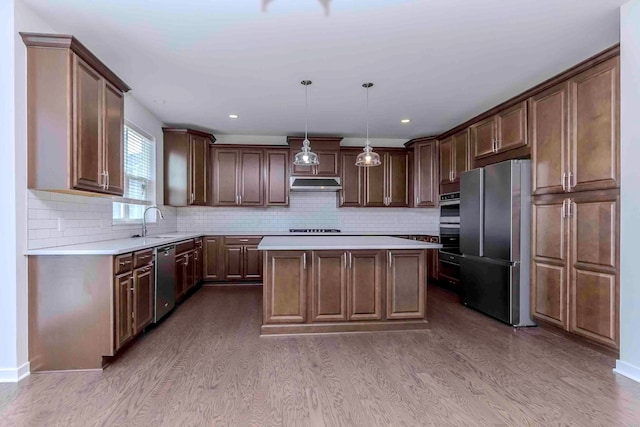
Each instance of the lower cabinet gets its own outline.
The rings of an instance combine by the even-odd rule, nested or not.
[[[619,195],[616,189],[595,194],[577,193],[568,198],[564,195],[538,197],[533,201],[532,228],[532,262],[531,275],[532,297],[532,313],[535,318],[558,326],[568,331],[613,348],[619,348]]]
[[[207,236],[203,238],[203,280],[221,280],[223,276],[222,266],[220,253],[221,242],[224,238],[217,236]]]
[[[189,259],[186,253],[176,256],[175,264],[176,268],[175,298],[177,302],[182,299],[185,294],[187,289],[188,277],[188,267]]]
[[[155,283],[155,275],[153,255],[146,251],[141,251],[132,255],[120,256],[115,258],[115,271],[122,274],[116,275],[114,281],[114,307],[115,329],[114,346],[116,351],[125,345],[131,339],[140,333],[153,321],[154,311]],[[122,261],[130,258],[147,260],[146,264],[131,270],[132,262]]]
[[[262,237],[232,237],[228,236],[223,238],[224,243],[222,247],[224,271],[225,271],[223,278],[227,281],[258,281],[262,280],[262,267],[263,265],[262,252],[257,249]]]
[[[386,319],[417,319],[425,317],[426,299],[426,253],[422,250],[411,251],[407,250],[398,251],[390,250],[387,254],[387,263],[386,294],[387,300]]]
[[[263,291],[264,295],[263,302],[264,306],[263,317],[263,323],[304,323],[307,319],[306,293],[308,280],[307,265],[308,253],[299,251],[275,251],[267,253],[266,262],[267,268]]]
[[[314,251],[312,254],[311,287],[311,295],[312,321],[347,321],[347,285],[348,253],[343,251]]]
[[[347,314],[350,320],[380,320],[383,318],[382,309],[382,301],[384,281],[384,251],[349,251],[347,282],[348,310]]]

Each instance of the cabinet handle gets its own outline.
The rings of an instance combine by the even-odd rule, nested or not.
[[[340,205],[344,205],[344,196],[345,195],[341,194],[340,199],[341,200]]]
[[[567,175],[566,172],[563,172],[562,177],[562,186],[563,192],[565,192],[567,191],[566,186],[566,179]]]
[[[347,269],[351,268],[350,267],[350,265],[349,265],[347,257],[347,253],[345,253],[347,252],[343,253],[344,262],[346,270]]]
[[[568,184],[567,182],[568,191],[572,191],[572,187],[573,189],[575,186],[574,178],[574,174],[571,172],[569,172],[568,177]]]
[[[110,186],[110,178],[109,171],[106,171],[106,189],[108,190]]]
[[[303,268],[305,271],[307,267],[306,258],[306,253],[307,252],[303,253]]]
[[[104,169],[101,174],[102,179],[102,183],[101,186],[103,190],[105,190],[107,189],[106,178],[106,172]]]
[[[289,203],[289,196],[287,195],[285,199],[285,204],[288,205]]]
[[[249,242],[249,239],[239,239],[240,242]]]
[[[352,254],[353,253],[349,252],[349,267],[351,270],[352,266]]]
[[[573,216],[573,203],[572,199],[568,199],[568,216],[571,217]]]
[[[388,253],[388,267],[390,270],[392,263],[392,258],[391,253],[390,251],[386,252]]]
[[[419,198],[420,197],[416,196],[416,206],[419,205]]]
[[[450,171],[450,182],[453,182],[454,178],[453,177],[453,171]]]
[[[566,218],[566,203],[567,199],[564,199],[563,201],[562,208],[562,212],[561,216],[563,219]]]
[[[242,195],[239,195],[239,204],[242,205]]]

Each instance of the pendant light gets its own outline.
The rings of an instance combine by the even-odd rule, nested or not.
[[[295,155],[293,164],[299,166],[314,166],[319,164],[319,162],[317,154],[311,151],[310,145],[310,141],[308,139],[308,86],[312,84],[312,81],[308,80],[304,80],[300,83],[305,87],[305,137],[301,151]]]
[[[379,154],[375,153],[372,148],[370,143],[369,136],[369,90],[374,84],[369,82],[363,84],[362,87],[366,88],[367,94],[366,121],[366,137],[365,146],[362,153],[358,154],[356,160],[355,165],[361,167],[366,167],[379,166],[381,162]]]

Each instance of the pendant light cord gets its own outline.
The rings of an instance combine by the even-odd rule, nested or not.
[[[309,140],[308,139],[308,85],[305,85],[305,141]]]
[[[366,90],[366,140],[366,145],[369,146],[369,87],[367,87]]]

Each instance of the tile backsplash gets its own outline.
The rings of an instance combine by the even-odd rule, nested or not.
[[[367,232],[421,234],[438,234],[439,226],[439,209],[382,208],[337,208],[337,193],[329,192],[297,192],[290,194],[290,207],[248,208],[224,208],[196,207],[178,208],[177,221],[178,232],[198,231],[216,233],[251,232],[286,232],[291,228],[337,228],[345,232]]]
[[[112,198],[106,198],[75,195],[33,190],[28,190],[28,249],[34,249],[48,247],[124,238],[141,233],[141,224],[112,224]],[[149,234],[176,232],[177,228],[176,208],[164,206],[162,209],[165,219],[148,225]]]

